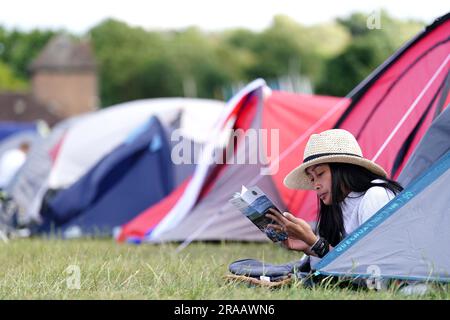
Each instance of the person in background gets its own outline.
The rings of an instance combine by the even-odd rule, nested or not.
[[[18,148],[9,150],[4,153],[0,160],[0,190],[5,189],[13,179],[25,162],[30,146],[28,142],[22,142]]]

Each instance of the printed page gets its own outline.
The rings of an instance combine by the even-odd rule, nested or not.
[[[243,186],[240,194],[236,193],[234,197],[229,201],[234,205],[251,221],[274,242],[282,241],[287,239],[287,234],[284,232],[278,232],[266,225],[271,224],[276,224],[276,222],[266,216],[270,208],[274,208],[278,210],[266,195],[256,186],[248,188]]]

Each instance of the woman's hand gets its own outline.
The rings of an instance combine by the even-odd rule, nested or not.
[[[317,241],[318,237],[314,233],[310,225],[305,221],[299,218],[297,218],[288,212],[281,213],[271,208],[266,216],[276,221],[280,225],[269,225],[273,228],[278,231],[285,231],[291,239],[296,240],[300,240],[310,247]]]

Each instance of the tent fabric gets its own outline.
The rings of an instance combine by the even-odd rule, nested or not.
[[[52,149],[59,143],[68,127],[84,116],[79,116],[62,121],[54,126],[50,134],[46,137],[41,138],[33,144],[27,156],[26,162],[18,173],[16,178],[8,188],[8,192],[17,204],[19,208],[19,212],[18,219],[21,224],[27,224],[32,221],[39,221],[39,213],[43,197],[47,189],[47,180],[51,170],[52,164],[52,159],[50,155]]]
[[[186,190],[191,178],[189,178],[175,189],[167,196],[154,205],[147,208],[141,213],[131,220],[122,226],[120,232],[117,236],[117,240],[120,242],[126,242],[138,244],[142,242],[146,235],[148,235],[155,227],[174,206]]]
[[[366,157],[372,159],[386,169],[388,174],[392,173],[393,163],[398,150],[415,126],[445,81],[450,69],[450,13],[437,22],[430,26],[410,43],[401,49],[367,80],[363,86],[352,97],[352,103],[339,121],[337,127],[348,130],[354,134],[364,151]],[[433,109],[428,112],[434,113]]]
[[[215,179],[213,187],[196,205],[182,221],[179,226],[160,235],[156,241],[182,241],[194,235],[196,240],[219,240],[267,241],[266,236],[236,209],[228,201],[236,190],[242,185],[248,186],[256,184],[263,190],[279,209],[284,211],[288,209],[281,196],[285,190],[291,193],[287,188],[280,189],[274,182],[274,177],[278,177],[278,181],[282,184],[283,173],[278,172],[273,175],[260,175],[264,167],[264,161],[259,160],[256,164],[252,164],[248,161],[244,164],[239,164],[238,158],[257,159],[259,151],[245,143],[240,143],[229,164],[223,169],[222,174]],[[285,135],[298,138],[305,131],[310,128],[332,107],[341,100],[330,97],[316,97],[272,92],[271,96],[264,102],[260,96],[257,104],[245,107],[257,109],[252,113],[249,108],[248,113],[238,116],[242,123],[246,116],[252,124],[250,128],[239,124],[238,129],[279,129],[280,133],[279,140],[287,143],[281,147],[292,145],[283,141]],[[300,162],[304,153],[301,149],[300,154],[292,153],[280,161],[280,167],[284,166],[285,161],[290,160],[295,163]],[[266,110],[278,120],[271,120],[274,127],[264,127],[263,123]],[[336,112],[333,117],[323,124],[330,126],[335,122],[340,113]],[[199,232],[199,221],[209,221],[208,226]],[[289,128],[289,120],[296,117],[297,121]],[[294,107],[298,108],[295,116],[291,113]],[[281,108],[280,99],[284,102],[285,109]],[[277,122],[283,120],[284,126]],[[305,142],[299,146],[304,148]],[[279,111],[275,115],[274,109]],[[286,201],[290,199],[285,195]],[[341,112],[345,109],[340,107]]]
[[[22,143],[26,143],[31,147],[40,137],[38,133],[34,131],[21,131],[21,132],[11,135],[1,141],[0,142],[0,158],[3,154],[3,153],[9,150],[19,148]]]
[[[401,147],[394,162],[391,177],[397,178],[402,171],[412,153],[414,152],[415,148],[436,117],[450,105],[450,73],[448,70],[446,78],[441,84],[425,110],[425,111],[412,131]]]
[[[399,50],[350,93],[351,103],[340,119],[336,122],[335,127],[347,130],[354,134],[366,158],[370,159],[383,167],[391,178],[396,179],[422,136],[429,127],[433,119],[441,112],[449,98],[448,86],[450,65],[450,13],[437,20]],[[302,202],[295,214],[299,216],[309,212],[317,212],[317,198],[314,192],[309,192]]]
[[[8,121],[0,121],[0,141],[10,136],[20,132],[28,131],[35,132],[37,128],[35,123],[10,122]]]
[[[83,235],[112,235],[114,228],[119,226],[128,221],[138,213],[167,195],[173,188],[172,169],[170,159],[170,148],[162,126],[156,117],[151,117],[150,121],[130,135],[125,142],[104,158],[91,170],[71,187],[60,192],[50,201],[47,208],[42,214],[45,221],[40,231],[62,231],[63,236],[69,236],[75,230]]]
[[[258,150],[250,147],[248,143],[238,143],[237,149],[225,167],[214,181],[212,187],[184,218],[179,224],[161,234],[156,238],[149,238],[150,241],[182,241],[195,234],[195,240],[230,240],[253,241],[267,241],[266,236],[238,210],[231,205],[228,201],[236,190],[239,190],[241,185],[249,185],[260,175],[262,167],[261,163],[249,164],[239,164],[237,159],[249,159],[256,158]],[[275,204],[281,210],[286,209],[270,176],[261,176],[257,184]],[[247,110],[246,116],[253,120],[251,128],[243,127],[239,129],[259,129],[261,116],[253,116],[252,110]],[[199,233],[197,231],[201,225],[199,221],[205,222],[211,219],[207,227]],[[256,109],[261,113],[262,109],[258,104],[254,104],[249,107]],[[245,124],[244,118],[240,117],[241,121]],[[262,103],[262,99],[258,99],[258,103]]]
[[[410,157],[408,162],[402,171],[398,178],[398,180],[402,185],[407,186],[419,176],[423,172],[427,169],[438,159],[450,150],[450,109],[448,108],[441,113],[439,117],[437,117],[418,145],[415,153]]]
[[[297,215],[310,222],[314,221],[316,217],[316,211],[300,211],[299,209],[308,193],[308,191],[288,189],[283,182],[286,175],[303,161],[303,152],[310,135],[314,133],[318,133],[331,128],[337,121],[346,109],[350,103],[350,99],[325,96],[297,94],[273,91],[271,95],[266,100],[264,104],[262,124],[262,128],[269,130],[279,129],[280,134],[279,141],[279,147],[280,155],[271,160],[272,178],[281,197],[289,211]],[[272,149],[270,135],[268,135],[268,150]],[[271,154],[267,150],[265,154]]]
[[[169,126],[171,122],[180,120],[180,130],[183,135],[190,139],[201,143],[206,139],[214,126],[225,103],[219,101],[203,99],[177,98],[161,98],[132,101],[93,112],[70,128],[66,135],[49,177],[49,189],[61,189],[66,188],[73,184],[95,165],[102,158],[123,142],[125,138],[137,127],[145,123],[151,115],[157,115],[164,126]],[[192,121],[193,117],[197,120]]]
[[[444,193],[450,180],[450,152],[448,152],[406,189],[347,237],[318,263],[314,266],[319,274],[358,277],[373,277],[372,270],[380,278],[390,278],[427,281],[432,280],[437,281],[450,282],[450,253],[447,245],[450,241],[450,216],[449,212],[450,204],[450,198]]]
[[[171,153],[173,157],[179,156],[183,158],[181,163],[181,159],[174,163],[172,158],[174,172],[173,173],[175,184],[177,186],[183,183],[186,179],[190,178],[194,171],[196,166],[197,160],[199,158],[204,146],[204,143],[197,141],[192,139],[187,136],[178,134],[174,134],[179,128],[179,124],[171,124],[171,126],[167,128],[167,136],[171,137],[170,142]],[[180,155],[179,152],[181,150],[190,150],[190,153]]]
[[[266,237],[247,219],[227,202],[241,185],[255,184],[262,188],[281,209],[287,209],[286,203],[293,198],[285,194],[289,189],[279,187],[282,177],[270,164],[276,161],[283,162],[278,168],[284,167],[284,162],[300,162],[308,135],[305,131],[318,132],[329,128],[334,124],[345,109],[349,101],[341,98],[298,95],[279,92],[271,92],[267,99],[263,101],[264,92],[268,92],[264,81],[257,81],[250,84],[231,101],[224,112],[222,128],[228,126],[236,130],[259,129],[268,129],[269,143],[267,149],[271,151],[270,129],[279,129],[280,150],[281,156],[271,154],[264,150],[269,159],[259,158],[259,162],[252,164],[247,161],[243,164],[238,162],[238,159],[258,159],[260,150],[252,148],[243,139],[232,145],[228,145],[229,157],[226,164],[211,165],[211,160],[203,153],[204,164],[199,164],[196,173],[202,172],[203,176],[197,185],[196,193],[187,192],[189,185],[179,190],[167,201],[163,200],[158,206],[149,208],[134,220],[124,226],[118,241],[139,242],[143,240],[152,242],[171,241],[182,241],[194,236],[196,240],[224,240],[267,241]],[[168,215],[173,215],[166,222],[166,226],[158,228]],[[212,146],[217,144],[216,137],[209,142]],[[229,118],[232,124],[225,125]],[[289,148],[292,142],[296,146]],[[261,172],[272,173],[270,176]],[[278,119],[267,119],[271,117]]]
[[[251,93],[265,84],[264,80],[256,80],[249,84],[229,101],[223,111],[218,120],[214,130],[211,134],[210,140],[206,143],[192,177],[176,190],[170,196],[159,203],[154,207],[150,207],[128,223],[123,226],[121,232],[118,237],[118,241],[142,242],[143,239],[147,239],[151,236],[155,237],[159,233],[171,228],[175,224],[184,218],[184,217],[195,204],[200,194],[203,185],[207,184],[207,178],[210,173],[217,174],[219,170],[212,171],[212,160],[217,150],[217,145],[226,129],[234,125],[238,111],[246,102]]]
[[[256,102],[254,95],[254,91],[260,89],[264,85],[264,81],[260,80],[256,80],[250,84],[228,102],[224,112],[220,117],[215,130],[211,136],[212,137],[205,146],[198,164],[192,178],[187,186],[185,191],[172,208],[153,229],[148,230],[146,238],[148,240],[158,238],[160,234],[172,228],[182,221],[183,219],[195,205],[202,191],[208,188],[212,180],[210,178],[218,174],[224,166],[214,166],[215,155],[218,154],[217,149],[218,141],[227,128],[233,128],[236,122],[239,121],[238,114],[241,109],[245,106]]]

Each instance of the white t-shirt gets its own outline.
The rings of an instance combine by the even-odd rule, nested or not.
[[[380,186],[375,186],[370,188],[364,193],[350,192],[341,205],[346,236],[352,232],[366,221],[374,214],[386,204],[395,197],[395,194],[390,190]],[[313,266],[322,259],[311,256],[311,265]],[[378,179],[371,182],[376,183],[380,183],[384,181]]]

